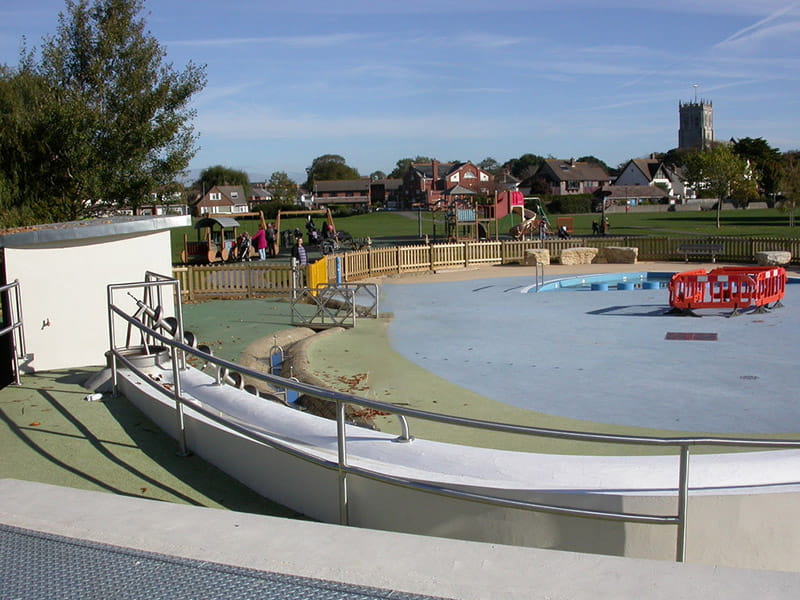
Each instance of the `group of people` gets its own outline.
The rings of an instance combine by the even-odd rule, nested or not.
[[[548,226],[547,219],[541,218],[539,222],[539,239],[543,241],[547,239],[548,231],[549,231]],[[570,237],[570,233],[565,225],[561,225],[558,229],[557,234],[559,239],[567,239]]]
[[[272,257],[277,256],[277,231],[274,225],[271,223],[265,226],[259,225],[258,231],[251,236],[246,231],[241,234],[237,240],[237,256],[240,261],[250,261],[250,247],[257,251],[259,260],[266,260],[267,256]]]
[[[592,234],[597,235],[601,234],[603,235],[607,234],[610,228],[608,217],[602,218],[599,224],[596,220],[592,222]]]
[[[270,223],[265,226],[260,224],[257,232],[250,236],[247,232],[243,232],[237,239],[235,256],[238,261],[249,261],[251,248],[256,249],[258,256],[258,260],[264,260],[268,257],[275,257],[278,253],[277,247],[278,235],[277,227]],[[303,234],[299,228],[295,228],[294,231],[284,231],[284,245],[292,244],[291,256],[301,265],[307,265],[307,254],[303,242]],[[324,240],[335,237],[334,228],[327,222],[323,225],[322,232],[318,231],[313,221],[309,215],[306,225],[309,240],[309,244],[322,244]]]

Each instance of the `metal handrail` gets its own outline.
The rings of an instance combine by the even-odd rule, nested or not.
[[[676,560],[682,562],[685,558],[690,448],[696,446],[800,449],[800,440],[778,440],[751,438],[698,437],[662,437],[609,434],[553,429],[494,422],[435,413],[396,405],[323,388],[254,370],[200,351],[196,348],[162,334],[127,314],[113,303],[113,290],[143,286],[139,283],[109,286],[109,315],[114,393],[118,393],[117,360],[121,362],[163,394],[168,391],[147,377],[114,346],[113,319],[114,314],[170,348],[173,376],[172,396],[176,404],[180,451],[187,453],[184,424],[183,406],[187,404],[193,410],[250,438],[297,457],[339,471],[340,522],[348,525],[347,474],[353,474],[408,488],[495,505],[570,516],[639,523],[677,525]],[[395,414],[403,418],[410,417],[451,425],[492,431],[575,441],[680,448],[677,490],[678,510],[676,515],[659,515],[583,509],[559,505],[513,500],[409,481],[348,464],[344,407],[347,403]],[[291,389],[336,403],[338,456],[335,464],[300,453],[251,425],[245,425],[233,416],[208,410],[189,397],[184,397],[180,387],[181,368],[177,359],[179,353],[194,355],[207,362],[269,384]],[[406,422],[400,441],[412,441]],[[178,284],[174,280],[167,282],[150,282],[145,285]]]
[[[16,385],[21,385],[20,374],[19,360],[27,355],[26,345],[24,331],[24,322],[22,314],[22,307],[19,280],[15,279],[13,282],[0,286],[0,293],[5,294],[4,301],[8,305],[9,309],[8,313],[10,317],[11,323],[7,326],[0,330],[0,337],[11,333],[12,357]],[[14,295],[13,303],[10,298],[12,290]]]

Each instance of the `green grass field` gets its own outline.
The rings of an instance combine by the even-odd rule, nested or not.
[[[655,236],[664,237],[709,236],[796,238],[800,235],[800,227],[789,227],[789,216],[776,209],[759,209],[755,210],[726,210],[721,213],[721,228],[716,227],[716,211],[609,214],[610,235],[629,236]],[[412,239],[427,235],[440,240],[444,233],[444,215],[440,213],[392,212],[377,212],[335,219],[336,230],[347,232],[355,238],[390,239]],[[185,233],[190,241],[197,239],[197,233],[191,226],[172,230],[173,262],[179,263]],[[574,220],[574,236],[587,236],[592,234],[592,221],[601,219],[598,213],[571,215]],[[498,225],[499,236],[507,238],[510,227],[521,219],[517,216],[504,218]],[[281,229],[300,228],[305,235],[305,218],[281,219]],[[240,220],[241,228],[251,233],[255,232],[258,226],[258,219]],[[554,229],[558,215],[551,214],[549,218]],[[323,222],[318,218],[315,222],[320,229]],[[494,238],[495,230],[492,226],[489,235]]]

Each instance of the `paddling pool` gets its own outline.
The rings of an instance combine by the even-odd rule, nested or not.
[[[673,274],[660,272],[632,272],[630,273],[623,273],[588,275],[557,280],[548,282],[538,288],[532,287],[528,289],[528,293],[558,291],[598,291],[643,289],[647,290],[666,289]]]

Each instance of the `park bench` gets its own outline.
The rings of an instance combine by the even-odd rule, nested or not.
[[[697,256],[698,255],[711,257],[712,263],[716,263],[716,256],[721,254],[723,251],[723,244],[719,243],[687,243],[679,246],[677,250],[684,256],[687,263],[689,255]]]

